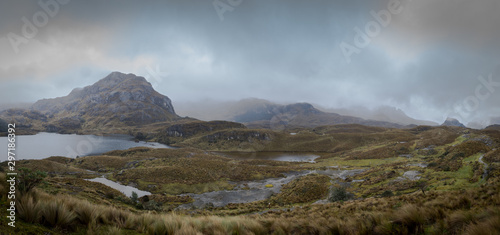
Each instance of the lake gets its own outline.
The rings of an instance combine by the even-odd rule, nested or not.
[[[80,156],[97,155],[114,150],[124,150],[135,147],[167,148],[171,148],[166,145],[154,142],[135,142],[133,136],[123,135],[100,136],[90,135],[62,134],[41,132],[35,135],[22,135],[16,136],[16,160],[25,159],[42,159],[53,156],[63,156],[73,158]],[[8,142],[7,137],[0,137],[0,153],[7,153],[7,146]]]

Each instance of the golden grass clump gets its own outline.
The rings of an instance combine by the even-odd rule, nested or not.
[[[27,194],[22,196],[21,197],[18,201],[17,206],[17,211],[20,217],[20,218],[29,223],[37,223],[40,221],[41,215],[41,210],[39,204],[35,202],[32,195],[31,194]]]
[[[465,230],[464,234],[471,235],[486,235],[484,234],[492,235],[499,234],[500,228],[500,215],[498,214],[496,215],[488,218],[484,221],[476,224],[470,224]]]
[[[65,204],[55,201],[39,201],[40,211],[42,219],[41,218],[42,223],[52,227],[59,228],[70,228],[73,224],[76,218],[75,212],[68,210]]]
[[[461,211],[456,211],[451,214],[448,218],[447,220],[448,224],[448,227],[452,230],[456,232],[462,232],[465,227],[470,224],[475,223],[476,219],[473,213],[472,212],[460,210]]]
[[[74,209],[76,215],[79,222],[85,225],[89,225],[96,222],[97,219],[100,218],[102,211],[98,209],[98,207],[89,203],[89,202],[85,201],[78,204]]]
[[[393,215],[394,221],[394,225],[396,225],[396,229],[401,229],[400,232],[406,231],[410,233],[419,233],[423,232],[424,225],[426,222],[425,212],[417,206],[413,204],[408,204],[398,209]]]

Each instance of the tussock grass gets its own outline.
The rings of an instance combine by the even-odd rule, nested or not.
[[[94,223],[97,221],[96,220],[100,218],[102,214],[101,213],[102,211],[98,209],[99,208],[85,201],[80,203],[76,206],[74,208],[75,213],[79,222],[85,225],[89,225]]]
[[[500,214],[495,215],[488,218],[483,221],[476,224],[470,224],[465,231],[464,234],[471,235],[484,235],[486,234],[491,235],[498,234],[500,230]]]
[[[394,223],[397,229],[401,225],[401,231],[406,231],[409,233],[413,233],[417,234],[423,232],[423,228],[426,222],[425,211],[421,210],[416,205],[411,204],[401,207],[394,215]]]
[[[110,235],[122,235],[123,233],[124,232],[120,229],[122,228],[116,227],[111,227],[107,230],[107,234]]]
[[[17,205],[18,205],[16,209],[18,210],[19,217],[25,221],[29,223],[35,223],[39,222],[41,218],[41,213],[40,215],[41,209],[39,208],[39,204],[35,202],[32,195],[31,194],[27,194],[25,195],[24,195],[18,200]]]
[[[72,188],[87,190],[95,185],[87,184],[82,188],[83,180],[67,177],[52,177],[48,179],[51,189],[48,194],[36,189],[30,194],[19,197],[18,212],[22,223],[38,223],[50,228],[56,227],[56,233],[85,231],[89,234],[116,233],[171,234],[463,234],[500,234],[500,185],[497,166],[498,150],[488,152],[483,143],[470,141],[471,137],[461,136],[463,129],[443,127],[419,127],[407,130],[377,129],[366,129],[362,134],[347,129],[327,127],[323,129],[312,130],[293,136],[286,133],[273,133],[273,141],[266,143],[259,140],[256,144],[263,144],[264,149],[273,150],[279,147],[301,150],[319,147],[318,151],[329,151],[315,164],[269,163],[262,161],[239,161],[194,149],[159,150],[147,149],[136,149],[112,152],[107,156],[95,156],[81,163],[82,168],[90,168],[112,170],[114,178],[123,181],[139,183],[139,188],[155,184],[159,191],[189,185],[188,189],[203,191],[221,189],[228,180],[238,180],[268,177],[290,170],[309,169],[336,165],[372,168],[354,177],[364,182],[352,182],[350,190],[358,197],[354,200],[322,204],[309,204],[329,186],[327,178],[315,175],[301,178],[283,187],[281,193],[267,200],[244,204],[236,204],[210,210],[181,211],[176,214],[138,211],[122,201],[102,198],[107,191],[96,186],[90,202],[56,193],[66,193]],[[396,181],[404,172],[417,170],[430,185],[425,195],[418,191],[413,181]],[[488,179],[477,182],[472,179],[483,170],[475,165],[483,152],[485,161],[492,167]],[[53,158],[48,161],[59,169],[77,167],[77,161],[68,164],[64,158]],[[444,166],[451,166],[449,170],[433,167],[421,168],[408,163],[430,163],[434,161]],[[394,196],[379,198],[361,198],[365,196],[379,195],[386,190],[394,191]],[[419,148],[435,148],[435,153],[418,155]],[[0,191],[6,191],[5,174],[0,174]],[[384,157],[398,155],[397,151],[410,152],[412,157]],[[275,203],[269,211],[268,204],[274,197],[288,203]],[[360,157],[378,159],[347,160],[354,159],[352,153],[359,153]],[[233,148],[232,143],[218,143],[216,148],[226,144]],[[88,198],[87,195],[77,194],[78,198]],[[245,142],[247,148],[253,146]]]
[[[39,222],[49,227],[70,229],[76,225],[87,229],[88,234],[98,234],[104,231],[108,234],[118,234],[130,231],[147,234],[395,234],[448,233],[485,234],[497,234],[500,230],[500,200],[496,197],[499,187],[496,183],[476,190],[464,192],[457,196],[455,192],[430,192],[425,195],[414,194],[381,198],[372,198],[354,201],[297,207],[293,210],[275,211],[259,215],[221,217],[217,216],[191,216],[172,214],[139,213],[105,205],[95,205],[85,201],[68,196],[52,196],[36,190],[20,199],[20,204],[32,210],[32,212],[23,212],[22,221]],[[494,196],[482,199],[479,195],[490,193]],[[491,206],[484,210],[480,206],[486,203]],[[399,207],[393,206],[402,203]],[[40,212],[40,217],[35,215]]]
[[[60,203],[56,201],[39,201],[40,208],[39,212],[41,215],[41,222],[49,226],[57,228],[70,228],[73,224],[73,223],[76,218],[75,212],[69,210],[64,203]]]

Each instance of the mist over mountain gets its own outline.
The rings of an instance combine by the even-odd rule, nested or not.
[[[277,104],[267,100],[254,98],[251,98],[238,101],[226,101],[180,102],[177,108],[178,113],[182,116],[188,116],[207,121],[212,120],[224,120],[255,124],[260,121],[270,121],[274,122],[281,119],[286,120],[285,122],[301,126],[327,125],[336,124],[353,123],[380,126],[388,126],[395,127],[411,125],[427,125],[436,126],[439,124],[431,121],[417,120],[407,116],[403,111],[392,107],[384,106],[374,110],[370,110],[365,108],[339,109],[333,109],[323,108],[318,105],[303,106],[296,104],[298,106],[304,108],[303,112],[299,112],[296,108],[294,113],[289,113],[294,104]],[[306,120],[305,115],[314,121]]]
[[[31,107],[34,103],[34,102],[13,102],[9,103],[0,103],[0,111],[1,111],[14,108],[19,108],[26,109]]]
[[[149,82],[143,77],[118,72],[114,72],[94,84],[83,88],[75,88],[66,96],[56,98],[39,100],[27,109],[25,104],[20,105],[18,109],[8,109],[1,112],[0,117],[7,121],[17,121],[20,126],[40,131],[64,131],[75,132],[82,129],[109,127],[146,125],[152,123],[177,120],[181,117],[175,112],[171,99],[157,92]],[[238,101],[226,101],[178,102],[177,110],[180,115],[206,121],[221,120],[243,123],[247,126],[253,128],[283,129],[298,127],[313,127],[325,125],[350,124],[358,124],[370,126],[397,128],[409,127],[417,125],[424,125],[437,126],[435,122],[411,118],[401,110],[391,106],[381,106],[375,109],[370,109],[359,107],[333,109],[307,103],[279,104],[264,99],[251,98]],[[448,119],[442,124],[449,126],[465,126],[456,119]],[[471,123],[467,126],[478,129],[488,126],[483,123]],[[491,124],[500,123],[500,118],[496,117],[491,118]]]
[[[344,115],[354,116],[362,118],[367,119],[390,122],[396,123],[402,125],[426,125],[435,126],[439,124],[432,121],[422,120],[418,120],[410,117],[400,109],[394,107],[386,106],[381,106],[374,109],[370,109],[362,107],[340,108],[342,109],[329,108],[325,108],[317,107],[321,110],[327,112],[332,112]]]
[[[287,125],[292,126],[312,127],[313,126],[343,124],[350,123],[374,126],[391,127],[400,127],[410,125],[437,125],[437,123],[412,119],[406,115],[400,110],[388,107],[374,111],[360,112],[357,110],[339,110],[345,112],[341,113],[332,112],[331,110],[318,108],[308,103],[279,104],[263,99],[251,98],[238,101],[230,102],[219,102],[215,101],[180,103],[177,109],[180,116],[188,116],[198,118],[205,121],[214,120],[223,120],[241,122],[246,124],[251,127],[262,127],[269,128],[278,127],[282,128]]]
[[[500,117],[493,117],[491,118],[490,119],[490,125],[500,124]]]

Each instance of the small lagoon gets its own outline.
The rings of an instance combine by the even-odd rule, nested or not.
[[[128,197],[131,197],[134,190],[137,194],[139,198],[140,197],[147,195],[151,195],[151,193],[146,191],[143,191],[133,187],[129,186],[122,185],[118,183],[105,178],[106,177],[98,177],[100,178],[88,179],[88,181],[97,182],[101,183],[117,190],[123,193]]]
[[[276,161],[299,162],[304,162],[315,163],[315,159],[320,157],[320,156],[313,154],[302,153],[284,152],[215,152],[226,157],[231,158],[237,160],[272,160]]]

